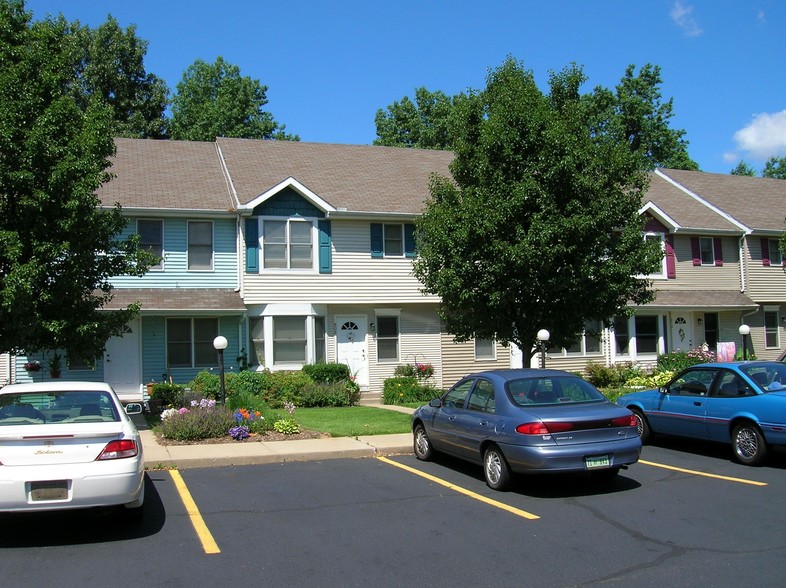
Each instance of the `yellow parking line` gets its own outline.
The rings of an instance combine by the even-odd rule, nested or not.
[[[208,529],[193,499],[178,470],[170,470],[171,475],[195,530],[202,544],[204,550],[206,554],[214,554],[221,553],[212,535]]]
[[[380,455],[377,459],[384,462],[407,471],[450,489],[490,505],[531,520],[539,519],[540,517],[536,515],[483,496],[450,483],[400,463],[396,462]]]
[[[686,469],[676,467],[643,460],[639,460],[638,463],[654,467],[686,473],[694,475],[718,479],[728,481],[757,486],[767,486],[767,483],[744,479],[726,476],[724,476]]]

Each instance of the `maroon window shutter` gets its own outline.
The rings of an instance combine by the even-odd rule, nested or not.
[[[667,278],[670,279],[676,279],[676,262],[674,248],[674,239],[673,235],[667,235],[665,243]]]
[[[692,237],[691,240],[691,245],[693,264],[695,266],[700,266],[701,264],[700,242],[698,237]]]
[[[764,266],[771,266],[770,256],[769,245],[769,240],[766,238],[761,238],[762,264]]]
[[[723,260],[722,239],[720,238],[714,238],[714,246],[715,266],[723,266]]]

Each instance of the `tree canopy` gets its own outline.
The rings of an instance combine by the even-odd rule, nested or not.
[[[424,87],[416,88],[414,103],[409,97],[405,97],[384,109],[378,109],[375,118],[377,137],[374,141],[375,145],[429,149],[450,149],[452,145],[449,126],[449,119],[456,101],[460,99],[460,95],[452,98],[440,91],[431,92]]]
[[[267,87],[252,78],[241,76],[238,66],[228,63],[220,55],[212,65],[198,59],[187,69],[177,87],[177,91],[172,100],[172,115],[170,125],[170,134],[172,139],[199,141],[213,141],[217,136],[243,138],[291,140],[299,140],[298,136],[285,133],[285,125],[281,125],[274,120],[272,114],[262,109],[268,102],[266,95]]]
[[[85,97],[74,91],[84,56],[83,38],[79,27],[60,18],[33,23],[21,0],[0,0],[0,351],[36,351],[44,349],[64,349],[71,355],[89,359],[99,356],[108,337],[117,334],[139,309],[134,306],[118,311],[102,310],[112,296],[110,277],[123,274],[142,275],[153,260],[149,253],[140,250],[135,239],[123,241],[117,239],[126,222],[119,208],[102,209],[95,190],[110,178],[107,169],[113,150],[114,111],[97,92]]]
[[[634,127],[619,110],[608,103],[612,95],[602,89],[584,96],[579,91],[586,77],[576,65],[551,75],[548,95],[537,88],[532,72],[511,57],[488,75],[486,89],[471,93],[457,104],[454,116],[452,178],[434,177],[424,214],[417,223],[418,255],[413,267],[426,292],[440,296],[446,328],[460,341],[479,336],[517,345],[526,352],[534,347],[538,329],[549,329],[553,346],[568,347],[583,333],[586,320],[612,321],[614,316],[630,314],[628,303],[645,304],[654,296],[645,277],[660,268],[663,253],[657,244],[642,238],[643,222],[638,213],[647,183],[644,163],[652,156],[636,133],[647,134],[646,126]]]
[[[771,156],[765,163],[760,175],[765,178],[780,179],[786,179],[786,157]],[[729,172],[733,175],[737,175],[756,176],[756,171],[751,165],[744,161],[740,161],[735,168]]]

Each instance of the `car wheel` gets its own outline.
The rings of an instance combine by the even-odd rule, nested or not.
[[[650,427],[646,419],[641,410],[637,409],[631,409],[636,419],[638,433],[643,444],[651,440],[652,434]]]
[[[510,469],[503,454],[498,447],[492,445],[487,448],[484,453],[483,464],[484,474],[487,485],[494,490],[503,491],[509,486],[511,479]]]
[[[762,464],[766,457],[767,453],[767,447],[766,442],[761,432],[757,426],[751,423],[743,423],[735,427],[732,433],[732,444],[735,456],[742,464],[753,466]]]
[[[413,434],[413,447],[415,455],[419,460],[426,461],[430,461],[433,456],[433,450],[430,441],[423,425],[419,424],[415,428]]]

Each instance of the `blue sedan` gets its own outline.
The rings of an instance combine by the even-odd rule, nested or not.
[[[466,376],[441,397],[417,409],[413,415],[414,453],[419,460],[430,460],[437,451],[482,465],[486,482],[491,489],[504,490],[515,473],[572,472],[589,471],[602,478],[612,479],[620,469],[638,461],[641,449],[636,420],[631,412],[610,402],[593,386],[578,376],[564,371],[523,369],[487,371]]]
[[[731,443],[736,460],[747,465],[761,465],[768,454],[768,445],[786,445],[786,365],[780,362],[764,361],[712,363],[693,366],[681,372],[662,388],[626,394],[617,399],[618,404],[633,411],[637,419],[640,436],[645,443],[653,434],[671,435],[727,443]]]

